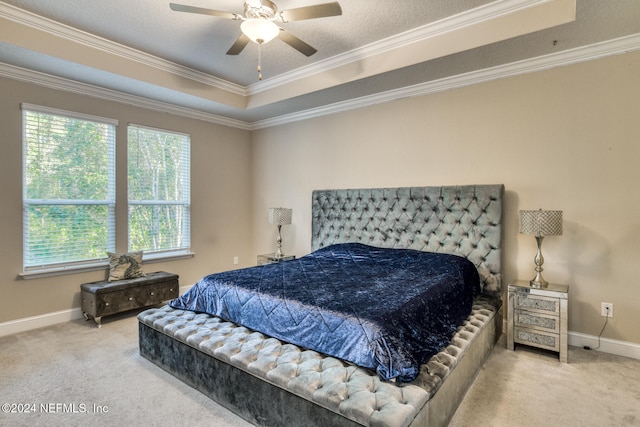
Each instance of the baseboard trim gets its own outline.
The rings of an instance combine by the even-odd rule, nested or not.
[[[84,317],[81,310],[80,307],[49,313],[30,317],[22,318],[0,323],[0,337],[22,332],[28,331],[61,323],[79,319]],[[180,286],[180,295],[181,295],[192,287],[192,285]]]
[[[74,308],[72,309],[64,310],[45,314],[18,319],[6,322],[0,323],[0,337],[36,329],[82,318],[83,316],[80,308]]]
[[[640,344],[606,338],[600,338],[599,347],[598,346],[598,337],[596,336],[584,334],[576,332],[569,332],[568,342],[570,346],[583,347],[587,346],[594,350],[640,360]]]
[[[600,347],[598,348],[598,337],[596,336],[576,332],[568,331],[568,345],[583,348],[587,346],[592,350],[640,360],[640,344],[635,343],[604,338],[600,338]],[[507,329],[507,322],[505,318],[503,322],[503,330],[506,335]]]

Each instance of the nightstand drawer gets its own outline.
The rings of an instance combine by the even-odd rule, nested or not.
[[[568,317],[569,285],[551,284],[543,288],[535,288],[531,286],[529,281],[518,280],[510,283],[508,288],[507,341],[507,349],[515,350],[515,343],[532,346],[558,352],[560,362],[568,363]]]
[[[533,311],[517,309],[514,312],[514,322],[516,327],[520,327],[531,328],[557,334],[560,332],[560,320],[558,316],[539,313]]]
[[[550,314],[558,316],[560,312],[560,303],[558,298],[554,298],[535,295],[523,292],[516,292],[515,297],[515,309],[524,309],[539,313]]]
[[[527,345],[541,348],[558,352],[560,351],[560,338],[558,334],[548,333],[527,328],[514,327],[514,342]]]

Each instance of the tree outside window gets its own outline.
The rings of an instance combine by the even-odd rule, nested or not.
[[[129,225],[129,251],[142,251],[146,253],[181,252],[189,252],[190,248],[190,139],[188,135],[169,132],[130,124],[128,131],[128,183]]]
[[[117,121],[110,119],[23,103],[23,276],[28,277],[86,268],[99,268],[107,262],[107,252],[116,252],[116,214],[115,159]],[[144,258],[180,256],[190,253],[190,140],[189,135],[153,129],[131,124],[128,128],[127,152],[128,206],[128,250],[133,251],[144,251]]]
[[[116,121],[42,107],[23,104],[23,226],[24,237],[23,256],[24,270],[61,267],[106,257],[106,252],[115,248],[115,129]]]

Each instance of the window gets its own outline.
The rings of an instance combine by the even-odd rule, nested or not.
[[[128,177],[129,251],[145,251],[145,258],[169,254],[184,254],[190,252],[190,139],[188,135],[169,132],[130,124],[128,128]]]
[[[31,270],[64,269],[78,265],[83,266],[106,258],[106,252],[115,250],[115,135],[116,121],[43,107],[23,104],[23,227],[24,231],[23,260],[25,273]]]

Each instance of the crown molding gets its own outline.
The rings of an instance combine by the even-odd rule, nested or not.
[[[75,81],[7,64],[0,63],[0,76],[53,89],[96,98],[108,101],[112,101],[161,112],[183,116],[222,125],[246,130],[250,130],[250,124],[247,122],[205,112],[169,103],[146,98]]]
[[[182,77],[189,79],[238,95],[247,96],[247,91],[245,87],[219,78],[172,62],[120,44],[55,21],[5,3],[0,2],[0,17],[8,19],[18,23],[89,47],[152,67]]]
[[[251,84],[246,88],[249,96],[281,87],[289,84],[293,81],[298,80],[327,71],[412,44],[448,33],[453,33],[467,27],[496,19],[503,16],[518,12],[539,4],[540,0],[507,0],[494,2],[409,30],[318,62],[304,66],[269,79]]]
[[[380,93],[281,116],[251,123],[250,129],[255,130],[352,110],[397,100],[403,98],[420,96],[491,81],[575,64],[640,50],[640,34],[633,35],[574,49],[471,72]]]
[[[318,74],[377,55],[444,34],[454,32],[466,27],[489,21],[539,5],[541,0],[504,0],[490,3],[387,38],[316,63],[293,70],[270,79],[255,83],[245,87],[137,50],[72,27],[5,3],[0,2],[0,16],[21,24],[98,50],[130,60],[237,95],[247,97],[282,87],[312,75]]]
[[[59,90],[90,96],[101,99],[123,103],[152,110],[169,113],[245,130],[256,130],[361,108],[409,97],[415,97],[490,81],[599,59],[640,50],[640,33],[587,46],[498,66],[384,92],[294,113],[254,122],[241,121],[193,109],[82,83],[6,64],[0,63],[0,76]]]

